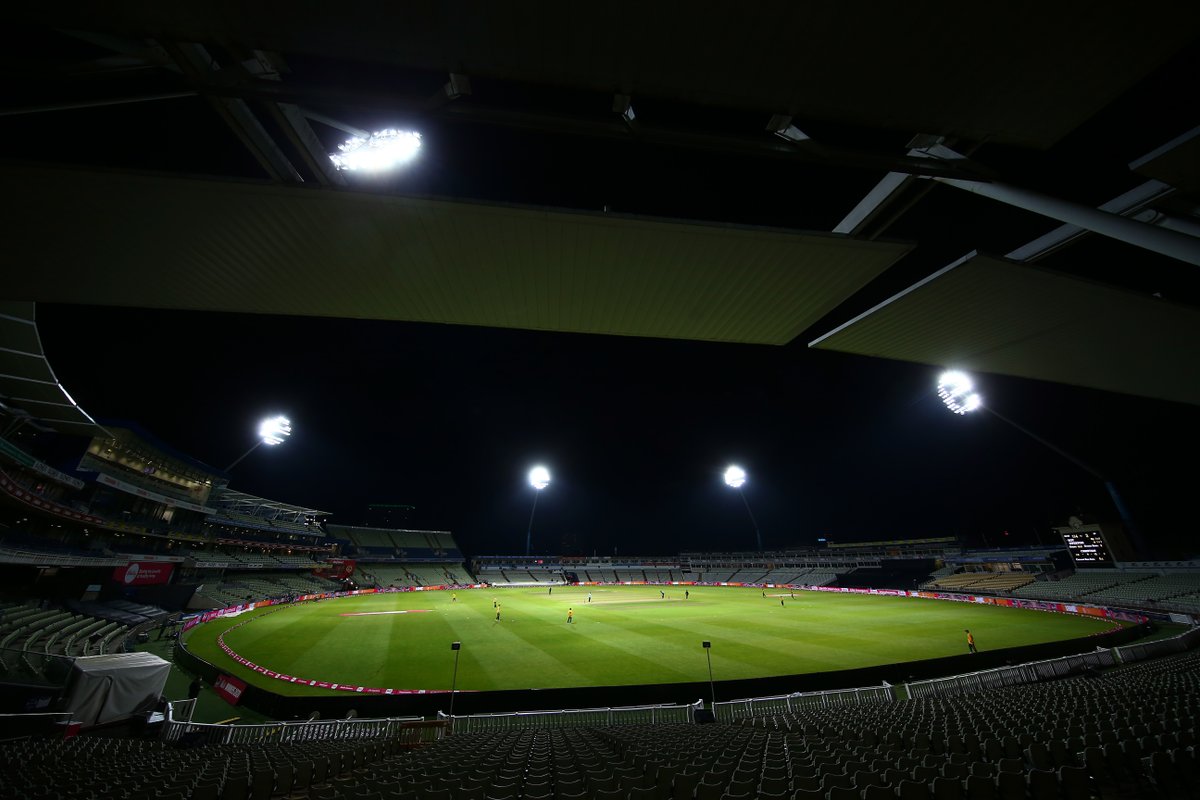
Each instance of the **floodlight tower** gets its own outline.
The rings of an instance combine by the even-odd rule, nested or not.
[[[755,532],[758,551],[762,551],[762,544],[760,531],[755,518],[744,494],[743,487],[746,481],[747,474],[741,467],[731,464],[724,473],[724,480],[726,485],[737,490],[745,506]]]
[[[538,497],[541,491],[549,485],[551,479],[549,470],[545,467],[540,465],[532,468],[529,473],[528,478],[530,484],[535,490],[533,503],[527,529],[526,552],[527,556],[531,554],[531,533]]]
[[[292,433],[291,423],[285,416],[280,415],[260,421],[258,431],[258,439],[249,449],[223,470],[227,473],[248,456],[261,445],[276,446],[284,442]]]
[[[1124,525],[1140,550],[1140,538],[1127,507],[1113,482],[1092,466],[983,403],[983,399],[974,389],[974,383],[970,376],[962,371],[952,370],[942,374],[938,381],[938,395],[949,410],[958,415],[963,415],[976,410],[983,410],[1026,435],[1064,458],[1102,482],[1109,494]]]

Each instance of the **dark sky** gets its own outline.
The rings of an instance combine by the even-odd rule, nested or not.
[[[957,534],[974,541],[1029,543],[1079,511],[1102,521],[1116,516],[1100,480],[988,414],[956,418],[933,394],[939,369],[806,349],[807,341],[971,250],[1001,254],[1057,226],[1053,221],[940,186],[919,194],[882,236],[919,245],[901,263],[790,345],[778,348],[375,322],[39,306],[40,327],[49,360],[74,398],[97,418],[133,420],[173,447],[219,468],[251,445],[258,418],[275,412],[290,415],[296,433],[284,447],[259,449],[236,468],[231,485],[241,491],[330,511],[335,522],[361,524],[368,503],[411,503],[416,527],[452,530],[470,554],[520,552],[533,496],[524,476],[539,461],[555,474],[537,507],[534,549],[652,554],[753,547],[753,528],[741,502],[720,480],[724,466],[737,461],[751,474],[745,492],[768,547],[813,543],[820,535],[840,541]],[[375,191],[828,232],[884,174],[880,171],[602,137],[572,136],[435,115],[422,122],[423,153],[409,168],[369,185]],[[980,375],[980,390],[993,407],[1111,477],[1160,553],[1194,553],[1189,498],[1199,483],[1200,409],[1020,379]],[[202,96],[0,118],[0,134],[21,159],[263,180],[253,158]],[[1200,45],[1195,43],[1045,152],[965,142],[973,158],[1013,183],[1095,206],[1142,182],[1127,163],[1200,122],[1190,97],[1200,65]],[[178,71],[114,65],[106,48],[47,27],[14,29],[4,63],[13,104],[35,105],[190,88]],[[1092,236],[1042,264],[1194,305],[1200,304],[1200,270]],[[465,103],[612,121],[611,96],[478,79]],[[287,81],[437,93],[445,75],[289,54]],[[763,114],[638,97],[638,120],[716,135],[763,136]],[[814,139],[891,155],[903,153],[911,131],[850,128],[819,120],[798,120]],[[316,109],[369,129],[404,124],[381,109],[327,106]],[[344,134],[316,122],[312,128],[331,152]]]
[[[452,530],[468,553],[521,552],[533,494],[524,477],[534,462],[548,465],[555,479],[538,501],[533,549],[557,551],[566,539],[583,553],[669,554],[684,549],[752,548],[754,531],[742,502],[720,479],[725,466],[735,461],[751,473],[745,492],[767,547],[813,543],[819,535],[840,541],[935,535],[963,535],[978,543],[1030,543],[1078,510],[1105,521],[1116,517],[1102,483],[1027,436],[989,415],[958,417],[943,409],[932,388],[939,369],[806,349],[802,342],[776,348],[414,324],[43,306],[39,322],[49,359],[76,401],[96,417],[135,420],[170,446],[222,468],[252,444],[257,419],[277,411],[291,416],[296,434],[281,448],[260,448],[232,471],[234,489],[332,512],[337,523],[362,524],[368,502],[416,505],[413,526]],[[1114,479],[1146,534],[1177,553],[1191,551],[1187,504],[1197,474],[1191,463],[1200,441],[1200,411],[1193,408],[1013,378],[977,376],[990,405]]]

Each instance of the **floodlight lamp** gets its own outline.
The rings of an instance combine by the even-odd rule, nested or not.
[[[958,415],[963,415],[982,406],[982,397],[974,392],[974,385],[969,375],[960,371],[948,371],[941,375],[938,382],[938,395],[949,410]]]
[[[258,431],[259,438],[263,444],[274,446],[282,443],[292,432],[290,420],[281,415],[264,420],[260,424]]]
[[[421,136],[419,132],[391,129],[386,129],[371,134],[369,138],[353,137],[337,147],[340,153],[330,154],[331,159],[337,169],[345,171],[380,172],[388,170],[411,160],[417,153],[421,145]]]
[[[737,466],[729,466],[724,474],[724,480],[727,485],[732,488],[741,488],[746,481],[746,472],[741,468]]]
[[[548,469],[543,466],[535,466],[530,472],[528,478],[531,485],[539,491],[545,488],[550,482],[550,474]]]

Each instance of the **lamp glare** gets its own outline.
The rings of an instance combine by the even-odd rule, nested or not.
[[[732,488],[739,488],[743,486],[746,481],[746,472],[741,468],[737,466],[729,466],[724,474],[724,480],[726,484]]]
[[[292,433],[291,422],[285,417],[281,415],[263,420],[260,424],[258,432],[259,437],[263,444],[274,446],[282,443]]]
[[[963,415],[982,407],[982,397],[974,392],[973,382],[969,375],[960,371],[947,371],[940,376],[938,383],[938,395],[949,410],[958,415]]]
[[[535,466],[530,472],[528,478],[531,485],[539,491],[545,488],[550,482],[550,473],[548,469],[543,466]]]
[[[341,152],[329,155],[336,169],[346,171],[377,172],[386,171],[409,161],[415,157],[421,146],[421,136],[419,132],[393,129],[387,129],[370,134],[369,138],[353,137],[337,147]]]

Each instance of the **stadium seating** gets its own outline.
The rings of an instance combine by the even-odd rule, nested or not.
[[[1035,576],[1022,572],[964,572],[955,574],[941,575],[923,584],[921,588],[952,591],[961,591],[968,590],[972,592],[996,593],[1009,592],[1035,582]]]
[[[342,587],[338,583],[306,573],[266,572],[235,573],[233,577],[221,582],[205,584],[197,588],[191,604],[195,608],[215,608],[232,606],[246,602],[248,598],[254,600],[276,598],[296,594],[336,591]]]
[[[101,737],[76,737],[62,741],[20,739],[0,745],[0,771],[6,778],[0,785],[0,800],[43,798],[47,800],[90,800],[94,798],[125,798],[129,800],[257,800],[288,796],[341,797],[346,786],[359,783],[365,768],[399,749],[395,741],[336,741],[195,746],[177,749],[155,741]],[[378,798],[378,786],[371,789]]]
[[[1061,600],[1087,599],[1091,595],[1123,583],[1143,580],[1151,576],[1151,573],[1128,573],[1116,570],[1099,570],[1095,571],[1080,571],[1056,581],[1036,581],[1013,591],[1013,595],[1038,599]]]
[[[1133,579],[1088,595],[1088,600],[1108,603],[1142,606],[1168,600],[1176,597],[1200,594],[1200,574],[1193,572],[1186,573],[1170,573]]]
[[[0,788],[0,799],[124,797],[128,800],[306,797],[312,800],[493,799],[610,798],[614,800],[733,800],[737,798],[804,800],[918,800],[1005,798],[1037,800],[1081,800],[1098,797],[1191,797],[1200,774],[1194,752],[1200,705],[1200,654],[1184,654],[1059,681],[987,690],[964,695],[835,706],[818,705],[731,724],[668,724],[529,729],[457,734],[419,748],[400,749],[391,741],[312,741],[293,744],[202,745],[179,749],[157,743],[96,737],[54,742],[23,740],[0,746],[0,770],[10,777]]]

